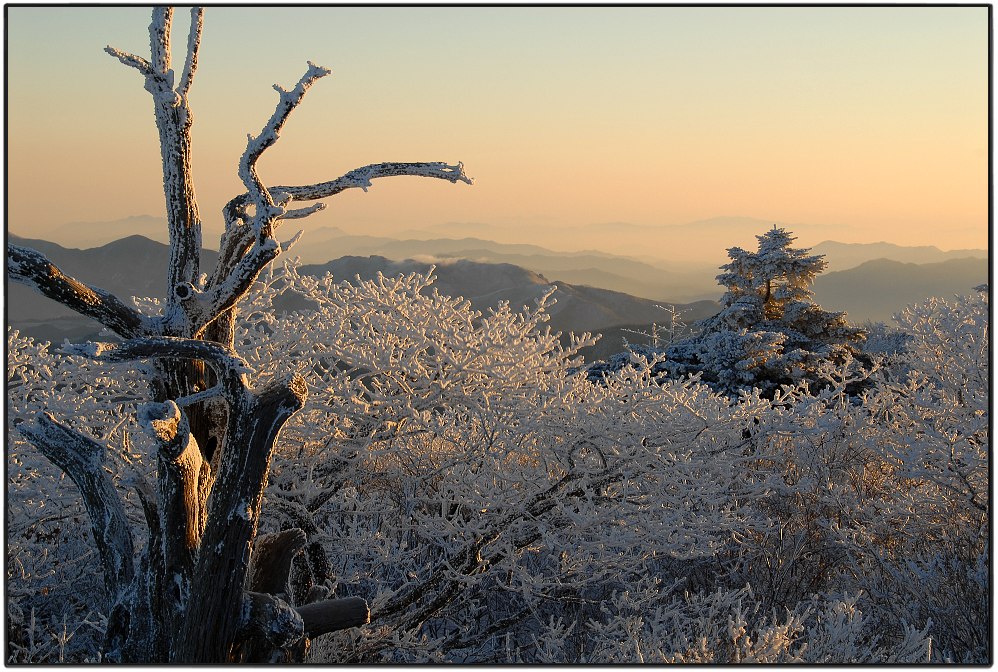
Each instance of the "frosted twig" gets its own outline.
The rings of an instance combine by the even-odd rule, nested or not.
[[[105,52],[116,58],[122,63],[138,70],[147,77],[153,74],[152,65],[145,59],[139,56],[126,52],[117,49],[109,45],[105,47]]]
[[[153,17],[149,27],[150,45],[152,60],[151,65],[156,73],[165,74],[169,71],[171,63],[170,44],[170,36],[173,11],[173,7],[155,7],[152,13]]]
[[[299,230],[292,238],[285,242],[281,244],[282,250],[285,252],[289,251],[293,246],[297,244],[304,232],[303,230]]]
[[[189,91],[198,63],[198,55],[203,25],[203,17],[204,11],[203,7],[191,7],[191,23],[188,41],[187,57],[185,63],[181,80],[180,86],[177,92],[181,96],[186,97]]]
[[[240,160],[239,175],[257,209],[255,217],[259,240],[271,234],[271,221],[283,213],[282,209],[276,208],[270,193],[257,175],[256,164],[263,152],[277,141],[280,132],[289,115],[301,101],[306,91],[318,79],[330,73],[328,69],[309,62],[307,71],[290,92],[277,85],[273,86],[281,96],[274,113],[257,137],[248,136],[247,146]]]
[[[309,216],[317,212],[325,209],[325,204],[320,202],[304,208],[288,210],[282,215],[282,219],[286,220],[293,219],[301,219]]]
[[[454,165],[443,162],[385,162],[357,168],[333,180],[312,185],[292,186],[276,186],[271,190],[287,192],[294,201],[313,200],[330,197],[350,188],[360,188],[365,191],[372,186],[372,180],[386,177],[407,176],[427,177],[446,180],[452,183],[462,182],[471,185],[475,182],[464,173],[464,165],[461,161]]]

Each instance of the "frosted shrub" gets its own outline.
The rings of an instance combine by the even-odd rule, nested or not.
[[[572,373],[578,349],[592,341],[585,335],[564,349],[556,336],[543,328],[549,299],[521,314],[504,305],[486,315],[472,310],[466,301],[439,296],[424,275],[382,278],[351,284],[299,276],[291,266],[272,276],[254,299],[255,315],[284,291],[299,293],[313,309],[287,314],[281,321],[289,327],[269,338],[252,363],[262,371],[289,354],[312,372],[310,402],[285,434],[289,448],[276,457],[269,495],[284,518],[272,524],[313,527],[339,565],[332,579],[362,590],[372,603],[372,624],[361,660],[394,659],[399,630],[416,629],[455,661],[491,660],[509,645],[521,654],[548,621],[544,615],[586,618],[608,594],[671,559],[708,557],[754,523],[736,507],[736,497],[750,497],[758,484],[739,468],[743,429],[764,400],[735,407],[696,381],[657,383],[649,368],[621,371],[600,386]],[[577,658],[585,643],[569,639],[566,648]],[[248,339],[264,325],[250,323],[240,337]]]
[[[930,661],[932,641],[927,631],[908,629],[903,640],[893,645],[881,646],[875,630],[858,605],[858,596],[814,596],[791,609],[766,611],[750,587],[732,590],[716,589],[710,592],[655,596],[652,600],[645,599],[640,610],[635,611],[629,601],[630,593],[615,596],[613,612],[605,622],[588,623],[588,635],[593,643],[592,662],[625,664],[642,663],[660,664],[689,663],[729,664],[744,663],[781,664],[791,663],[822,664],[924,663]]]
[[[991,613],[988,601],[989,581],[986,571],[990,556],[988,533],[990,434],[989,298],[986,290],[952,300],[934,299],[908,308],[898,316],[899,326],[912,336],[906,353],[886,367],[878,385],[871,391],[867,404],[869,412],[859,431],[878,454],[896,496],[895,503],[873,520],[881,523],[867,533],[892,540],[889,546],[876,544],[863,569],[870,578],[869,594],[877,597],[879,614],[891,615],[895,622],[906,616],[910,621],[931,618],[938,652],[959,662],[983,660],[989,649]],[[870,540],[864,537],[860,543],[870,548]]]
[[[432,277],[417,274],[349,283],[305,276],[288,264],[259,278],[235,327],[234,342],[262,382],[293,368],[308,385],[308,402],[284,429],[272,462],[261,533],[298,527],[306,538],[291,567],[290,600],[359,595],[371,605],[371,624],[318,637],[305,657],[309,662],[606,663],[714,662],[897,663],[950,660],[979,662],[988,659],[987,445],[987,296],[916,306],[901,321],[913,336],[906,351],[882,362],[824,362],[814,370],[826,386],[786,385],[765,398],[759,389],[723,396],[695,378],[662,380],[660,359],[639,357],[593,384],[578,368],[577,349],[592,342],[585,334],[564,347],[545,327],[549,296],[522,313],[503,305],[485,314],[433,290]],[[104,620],[97,603],[96,559],[74,490],[57,487],[62,477],[19,439],[15,423],[43,407],[76,411],[76,426],[111,445],[114,478],[124,487],[129,518],[143,520],[140,494],[152,468],[127,410],[144,391],[126,367],[116,373],[8,332],[8,417],[11,532],[8,557],[9,660],[95,660]]]
[[[7,514],[6,567],[8,659],[12,662],[72,662],[94,654],[103,632],[93,624],[108,614],[101,574],[94,569],[99,563],[85,509],[76,489],[67,486],[67,476],[27,442],[15,428],[39,412],[65,414],[74,427],[115,448],[108,455],[114,478],[126,490],[143,487],[149,469],[142,456],[145,440],[125,411],[141,398],[142,386],[134,372],[122,366],[115,376],[86,360],[53,352],[50,344],[38,342],[7,329]],[[132,518],[141,522],[141,511],[134,492],[127,500]]]

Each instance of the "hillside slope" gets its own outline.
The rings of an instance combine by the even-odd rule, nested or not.
[[[825,273],[817,277],[814,287],[816,301],[826,310],[845,310],[851,322],[860,323],[867,320],[890,322],[893,315],[908,305],[935,296],[947,298],[957,294],[970,294],[974,287],[988,281],[988,260],[979,258],[965,258],[926,264],[904,263],[886,259],[872,260],[850,270]]]

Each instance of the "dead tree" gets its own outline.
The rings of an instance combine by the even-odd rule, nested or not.
[[[281,100],[258,136],[250,136],[238,170],[246,191],[230,200],[223,210],[225,227],[217,267],[205,274],[198,266],[203,237],[191,165],[191,113],[188,96],[197,70],[203,10],[193,7],[183,70],[177,82],[170,55],[172,8],[155,8],[149,29],[152,57],[145,58],[109,47],[105,51],[139,73],[153,98],[160,143],[170,246],[166,298],[160,315],[145,316],[111,294],[69,277],[35,250],[8,244],[8,276],[106,326],[124,340],[119,344],[93,343],[75,347],[74,353],[105,361],[149,360],[153,399],[138,408],[138,421],[154,438],[158,447],[156,492],[141,492],[149,542],[136,558],[133,530],[125,516],[123,504],[104,469],[105,446],[43,412],[19,430],[77,484],[90,517],[111,607],[103,654],[105,660],[135,663],[206,663],[287,660],[312,636],[368,622],[369,610],[360,598],[324,599],[323,591],[311,591],[308,604],[296,604],[287,586],[292,557],[307,544],[305,531],[297,530],[257,536],[258,523],[271,457],[283,425],[303,404],[307,388],[298,376],[259,385],[234,348],[234,326],[239,303],[261,271],[283,251],[274,234],[284,220],[304,218],[324,208],[318,200],[352,188],[368,188],[374,178],[409,175],[472,183],[458,163],[381,163],[360,168],[325,183],[295,186],[267,186],[256,169],[259,158],[277,140],[282,127],[311,85],[330,71],[313,64],[290,91],[275,85]]]

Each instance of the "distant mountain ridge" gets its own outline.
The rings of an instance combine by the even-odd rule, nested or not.
[[[824,241],[811,248],[812,253],[824,255],[828,264],[827,272],[851,269],[871,261],[882,259],[905,263],[922,264],[931,264],[955,259],[976,258],[985,260],[988,256],[988,251],[981,249],[963,249],[944,251],[934,246],[902,246],[887,242],[869,243],[843,243],[835,241]]]
[[[320,273],[330,269],[338,279],[351,280],[355,274],[367,277],[379,270],[387,275],[425,270],[435,263],[438,289],[445,294],[466,296],[480,309],[505,299],[515,306],[530,305],[550,285],[557,287],[558,304],[552,309],[551,327],[560,331],[616,332],[625,325],[634,328],[662,319],[656,304],[673,303],[687,310],[686,322],[694,322],[716,311],[717,303],[697,297],[691,288],[712,288],[706,296],[719,296],[715,268],[673,272],[629,258],[585,253],[558,253],[533,245],[505,245],[479,239],[438,239],[434,241],[405,241],[367,236],[344,236],[338,228],[317,230],[339,254],[321,264],[305,264],[304,272]],[[908,304],[933,296],[965,294],[989,278],[985,251],[969,250],[974,256],[916,264],[882,259],[867,260],[853,269],[826,272],[817,277],[814,288],[817,302],[829,310],[845,310],[854,324],[867,320],[886,321]],[[163,296],[168,252],[166,245],[135,234],[93,249],[72,249],[47,241],[8,235],[10,242],[40,250],[68,273],[115,293],[127,301],[130,296]],[[44,340],[76,339],[96,334],[100,327],[17,283],[8,283],[7,306],[8,323]],[[933,248],[907,248],[890,244],[848,245],[827,241],[813,251],[826,253],[831,266],[886,250],[893,254],[933,259],[953,254]],[[383,254],[347,254],[348,240],[355,239],[366,249],[385,249],[403,258],[399,261]],[[218,253],[203,249],[202,268],[211,270]],[[288,256],[299,255],[309,247],[304,239]]]
[[[457,260],[436,263],[436,288],[443,294],[468,298],[475,307],[483,310],[505,299],[515,308],[534,305],[534,300],[554,285],[558,302],[552,307],[549,325],[555,331],[594,332],[620,325],[660,320],[661,312],[656,306],[658,302],[600,288],[582,287],[559,281],[550,281],[542,275],[511,264]],[[110,291],[126,301],[132,296],[164,296],[168,249],[166,245],[135,235],[100,247],[83,250],[66,248],[48,241],[27,239],[10,234],[9,242],[37,249],[66,272],[81,280]],[[65,338],[76,340],[92,338],[101,330],[98,324],[76,314],[20,284],[11,282],[8,286],[7,317],[9,325],[39,339],[60,342]],[[378,256],[345,256],[320,265],[303,265],[300,272],[316,275],[332,272],[337,280],[351,280],[357,275],[367,279],[380,271],[387,275],[429,271],[433,263],[413,260],[394,261]],[[700,319],[717,311],[713,302],[701,302],[684,308]],[[202,250],[202,268],[210,271],[217,259],[217,252]]]
[[[330,272],[336,279],[349,280],[356,276],[370,280],[379,272],[387,276],[416,272],[427,273],[432,268],[436,279],[434,285],[441,294],[466,297],[476,309],[483,310],[497,306],[500,300],[508,301],[513,308],[532,307],[536,299],[554,286],[557,303],[550,309],[550,325],[554,331],[596,332],[606,328],[636,323],[649,323],[663,319],[663,312],[657,306],[661,303],[606,289],[574,285],[559,281],[551,282],[544,276],[515,265],[503,263],[482,263],[465,259],[436,263],[412,260],[394,261],[377,255],[367,257],[347,256],[319,265],[303,265],[299,272],[318,276]],[[695,315],[694,319],[702,319],[716,312],[718,304],[708,301],[677,305]]]
[[[333,225],[310,228],[289,254],[300,257],[304,264],[319,264],[344,256],[381,256],[394,260],[413,259],[436,262],[462,258],[485,263],[505,263],[520,266],[555,281],[608,289],[653,300],[686,303],[702,299],[716,300],[722,292],[715,279],[721,263],[726,263],[725,249],[754,241],[755,236],[773,225],[770,221],[746,217],[718,217],[679,225],[659,226],[618,223],[586,224],[565,231],[545,232],[541,226],[525,232],[522,225],[507,227],[470,223],[451,223],[401,231],[397,237],[353,234]],[[814,253],[825,255],[829,272],[846,270],[883,257],[907,263],[935,263],[955,258],[988,256],[987,250],[957,250],[945,252],[931,246],[909,247],[886,243],[845,243],[827,239],[811,248]],[[106,223],[79,223],[62,227],[72,235],[106,235],[105,230],[135,232],[165,242],[166,223],[160,218],[139,216]],[[795,233],[808,232],[805,238],[812,240],[829,226],[788,225]],[[531,242],[500,242],[487,237],[491,234],[502,235],[517,230],[522,241],[526,235]],[[711,246],[715,259],[710,262],[689,256],[691,249]],[[555,232],[559,249],[569,245],[586,250],[556,251],[539,243]],[[599,240],[602,250],[588,245]]]
[[[824,273],[816,278],[814,285],[815,300],[825,309],[846,311],[851,322],[860,323],[869,320],[890,323],[893,315],[909,305],[933,296],[945,298],[972,293],[973,288],[988,281],[988,262],[986,258],[967,257],[926,264],[907,263],[886,259],[876,259],[847,270]]]

